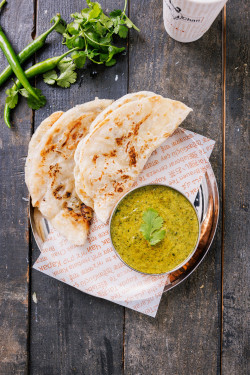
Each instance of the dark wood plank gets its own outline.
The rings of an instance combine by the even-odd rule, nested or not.
[[[249,92],[249,83],[248,74],[249,62],[248,57],[249,35],[247,31],[249,23],[248,2],[244,0],[238,2],[228,2],[226,21],[226,108],[226,159],[225,170],[226,174],[225,185],[225,231],[224,254],[223,301],[223,330],[222,353],[222,374],[249,374],[250,370],[249,333],[249,266],[250,262],[249,249],[249,187],[250,183],[249,158],[249,142],[247,118],[248,105],[247,96]]]
[[[32,273],[32,295],[35,291],[38,301],[36,305],[32,300],[31,317],[31,345],[30,364],[31,374],[37,375],[41,374],[58,375],[78,374],[91,375],[120,375],[122,370],[123,330],[124,308],[106,301],[89,296],[71,287],[50,278],[35,270]],[[39,81],[38,85],[46,95],[48,103],[44,109],[36,112],[35,117],[36,128],[43,119],[55,110],[66,110],[77,104],[92,100],[97,96],[101,98],[118,98],[127,92],[127,58],[123,55],[118,64],[111,68],[107,68],[95,66],[89,66],[81,72],[77,83],[69,89],[53,89]],[[52,16],[59,11],[69,21],[71,12],[80,11],[84,6],[84,2],[70,1],[38,2],[37,32],[39,33],[46,29]],[[59,35],[55,34],[50,38],[52,44],[38,56],[39,60],[66,50],[60,43],[61,39]],[[123,0],[118,1],[101,1],[103,8],[111,10],[123,6]],[[33,243],[34,247],[33,261],[38,257],[39,251]],[[98,72],[94,79],[90,76],[93,71]]]
[[[208,374],[219,374],[220,368],[220,309],[221,289],[220,252],[221,232],[219,227],[214,243],[203,263],[190,278],[175,289],[163,296],[156,320],[127,310],[125,316],[125,374],[161,375],[166,374]],[[221,17],[218,18],[209,31],[201,40],[190,44],[182,44],[174,41],[165,33],[162,17],[162,1],[149,1],[131,2],[130,11],[130,16],[141,29],[140,37],[134,36],[130,44],[129,63],[129,91],[144,89],[152,90],[168,97],[181,100],[195,110],[185,122],[184,127],[198,132],[217,141],[211,161],[219,183],[222,169],[221,158],[221,112],[222,108],[221,93],[222,68],[221,63]]]
[[[9,130],[3,122],[3,107],[5,99],[5,90],[14,83],[10,82],[0,89],[0,162],[0,194],[1,198],[0,205],[1,218],[0,235],[0,361],[0,375],[19,374],[25,374],[27,369],[28,305],[29,263],[29,227],[27,214],[28,194],[24,181],[24,165],[31,128],[31,112],[23,99],[14,112],[14,119],[15,129]],[[24,48],[32,39],[31,34],[33,26],[33,0],[23,0],[18,2],[10,1],[1,12],[0,17],[1,24],[17,52]],[[0,66],[1,70],[7,65],[5,58],[0,50]]]

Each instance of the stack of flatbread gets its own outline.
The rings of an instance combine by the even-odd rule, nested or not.
[[[97,99],[91,102],[79,105],[64,113],[60,112],[53,113],[50,117],[43,121],[34,134],[30,142],[25,169],[25,180],[31,196],[33,206],[38,207],[43,216],[47,218],[55,229],[73,243],[80,246],[85,242],[90,225],[93,210],[101,221],[106,223],[116,203],[133,185],[153,151],[163,143],[174,131],[192,110],[180,102],[164,98],[151,92],[140,92],[129,94],[116,101]]]

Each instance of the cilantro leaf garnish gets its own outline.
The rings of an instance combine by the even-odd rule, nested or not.
[[[57,80],[57,85],[61,87],[66,88],[70,87],[71,84],[76,82],[77,77],[77,73],[73,70],[70,68],[67,69],[61,73]]]
[[[77,77],[77,73],[75,72],[76,66],[77,65],[73,62],[72,58],[65,58],[59,62],[57,66],[57,67],[60,72],[59,76],[58,76],[56,71],[54,70],[47,72],[43,75],[44,82],[48,84],[52,85],[56,82],[58,86],[65,88],[69,88],[71,84],[76,82]],[[78,54],[77,59],[82,56]]]
[[[6,100],[6,104],[8,104],[9,108],[12,109],[17,105],[18,101],[18,91],[14,85],[12,88],[6,90],[7,97]]]
[[[73,59],[75,64],[77,68],[83,68],[84,64],[85,66],[86,58],[86,52],[84,51],[74,51],[71,56],[72,56],[72,60]]]
[[[144,222],[144,223],[141,224],[140,229],[144,237],[150,244],[151,245],[155,245],[158,243],[165,237],[166,231],[161,229],[163,225],[163,218],[159,215],[157,211],[151,208],[148,208],[143,214],[142,218]]]
[[[43,75],[44,82],[48,84],[52,85],[56,82],[57,76],[57,74],[55,70],[51,70],[49,71],[44,74]]]
[[[60,71],[60,73],[64,73],[65,71],[69,69],[70,70],[74,70],[75,68],[75,67],[74,63],[70,57],[66,57],[60,61],[57,66],[57,67]]]
[[[34,110],[36,110],[42,107],[46,104],[46,100],[45,96],[43,96],[40,89],[34,88],[34,89],[36,93],[39,98],[39,101],[34,98],[25,88],[19,90],[19,93],[26,98],[27,98],[27,102],[29,107]]]
[[[128,29],[123,25],[119,25],[119,27],[117,31],[118,31],[118,34],[120,38],[126,38],[128,33]]]
[[[56,31],[61,34],[63,34],[65,32],[66,28],[67,25],[65,21],[60,17],[60,20],[58,24],[56,25],[55,30]],[[59,17],[57,16],[59,15],[57,15],[53,17],[50,22],[52,23],[52,22],[56,23],[57,22]]]
[[[15,84],[13,87],[5,91],[7,95],[5,103],[9,106],[8,107],[11,109],[15,108],[18,102],[18,94],[20,94],[27,99],[28,106],[32,109],[36,110],[42,107],[46,104],[46,99],[42,94],[40,89],[34,88],[34,90],[39,99],[39,101],[24,88],[20,89],[19,90]]]

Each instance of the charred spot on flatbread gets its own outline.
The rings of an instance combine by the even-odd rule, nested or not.
[[[135,150],[135,147],[133,146],[131,146],[128,152],[129,158],[129,163],[130,167],[134,167],[136,166],[137,154]]]
[[[87,206],[83,203],[82,203],[80,208],[81,214],[86,221],[90,224],[91,221],[93,216],[93,212],[91,208]]]
[[[60,193],[61,190],[65,188],[64,187],[61,183],[61,185],[59,185],[53,190],[53,194],[56,199],[61,200],[63,197]]]

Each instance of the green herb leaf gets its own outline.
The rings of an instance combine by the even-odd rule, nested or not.
[[[117,9],[113,10],[111,13],[110,11],[110,15],[109,13],[110,17],[115,17],[119,16],[117,17],[121,16],[122,12],[121,10]]]
[[[57,78],[57,74],[55,70],[50,70],[52,71],[49,71],[44,74],[43,73],[43,78],[44,82],[50,85],[52,85],[56,82]]]
[[[73,13],[72,12],[71,17],[74,18],[76,20],[80,20],[82,23],[83,18],[81,13],[77,12]]]
[[[158,230],[160,231],[155,231],[152,236],[150,240],[150,245],[155,245],[160,242],[160,241],[164,239],[166,232],[165,230]]]
[[[87,2],[91,7],[92,8],[88,15],[88,19],[90,19],[97,18],[102,11],[102,9],[99,3],[95,2],[96,3],[91,2]]]
[[[64,20],[60,18],[60,20],[58,24],[56,25],[55,30],[56,31],[61,34],[63,34],[65,32],[67,24]],[[53,22],[57,22],[59,17],[58,16],[54,16],[51,20],[50,22],[52,23]]]
[[[74,51],[71,55],[72,59],[73,59],[75,64],[77,68],[83,68],[84,64],[85,66],[86,58],[86,52],[84,51]]]
[[[130,19],[125,15],[125,17],[124,21],[125,25],[129,28],[133,28],[137,31],[138,31],[139,33],[140,29],[136,27]]]
[[[46,83],[52,85],[56,83],[57,83],[57,85],[64,88],[68,88],[73,83],[75,83],[77,76],[75,70],[77,66],[81,67],[84,65],[86,58],[86,53],[82,51],[74,51],[72,54],[73,59],[75,59],[75,63],[70,56],[63,59],[58,63],[57,67],[60,72],[59,77],[55,70],[53,70],[46,72],[43,76],[45,84]]]
[[[76,37],[74,41],[74,47],[76,48],[83,49],[85,46],[85,42],[83,38],[81,37]],[[81,52],[83,52],[82,50]]]
[[[64,33],[63,35],[65,39],[64,38],[63,44],[67,44],[66,45],[68,48],[69,49],[75,48],[75,41],[76,41],[78,37],[77,35],[73,36],[72,36],[68,34]]]
[[[57,80],[57,85],[63,88],[67,88],[70,87],[71,84],[76,82],[77,77],[77,73],[73,71],[69,70],[71,71],[66,71],[60,75],[58,79]]]
[[[84,8],[81,12],[81,14],[83,18],[84,22],[86,22],[87,21],[90,10],[89,8]]]
[[[25,89],[23,88],[19,90],[19,92],[23,97],[28,98],[30,95],[28,91]]]
[[[128,33],[128,29],[123,25],[120,25],[118,30],[118,34],[120,38],[126,38]]]
[[[76,66],[72,60],[71,58],[66,58],[62,60],[61,61],[58,65],[58,69],[59,69],[61,74],[59,76],[56,81],[57,81],[57,85],[61,87],[66,88],[70,87],[71,84],[76,82],[77,77],[77,73],[73,70],[75,70]]]
[[[111,19],[103,13],[101,13],[99,17],[99,19],[101,23],[107,30],[111,28],[113,26],[113,22],[112,19]]]
[[[18,90],[14,87],[11,88],[6,90],[6,94],[8,95],[6,99],[6,104],[8,104],[9,108],[12,109],[17,105],[18,101]]]
[[[114,46],[110,46],[108,47],[109,55],[107,62],[111,61],[111,60],[115,54],[119,53],[125,50],[125,48],[124,47],[120,48],[118,48]]]
[[[66,31],[70,33],[72,35],[77,35],[79,34],[79,30],[80,26],[79,23],[73,22],[67,25],[67,29]]]
[[[115,65],[116,63],[116,59],[112,59],[108,61],[104,64],[109,67]]]
[[[154,245],[158,243],[164,238],[165,234],[165,230],[161,230],[163,224],[163,220],[161,216],[160,217],[156,210],[149,208],[144,213],[142,218],[143,218],[144,223],[141,224],[140,229],[144,237],[150,244],[150,245]]]
[[[68,69],[70,68],[73,69],[75,68],[75,66],[71,58],[69,57],[65,57],[67,58],[62,59],[58,64],[57,66],[61,73],[62,73]]]
[[[20,94],[25,97],[27,98],[27,102],[29,107],[34,110],[36,110],[42,107],[46,104],[46,99],[42,94],[40,89],[36,89],[36,88],[34,89],[39,99],[39,101],[34,98],[26,89],[23,89],[19,90]]]

